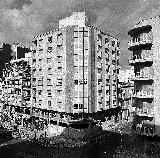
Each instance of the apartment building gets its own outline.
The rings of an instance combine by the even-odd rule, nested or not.
[[[31,74],[30,59],[31,53],[27,53],[24,58],[17,59],[17,57],[14,58],[16,59],[13,59],[8,63],[5,64],[5,69],[3,69],[2,89],[1,102],[2,104],[3,102],[3,110],[7,110],[8,111],[8,115],[10,118],[13,113],[16,115],[16,119],[20,119],[19,120],[21,123],[23,119],[21,118],[28,117],[29,117],[30,112],[31,98]]]
[[[128,32],[131,38],[128,49],[134,53],[129,61],[130,64],[134,66],[134,72],[135,76],[131,79],[134,81],[134,87],[133,104],[136,108],[136,113],[135,118],[133,124],[133,129],[139,133],[146,135],[160,135],[160,109],[159,111],[160,99],[159,95],[160,93],[160,80],[159,82],[160,74],[160,20],[160,16],[148,19],[146,19],[141,21],[133,28]]]
[[[5,43],[2,43],[0,46],[0,78],[2,78],[2,72],[5,67],[5,64],[10,62],[11,60],[16,59],[24,58],[25,57],[25,53],[29,52],[29,49],[19,44],[13,44],[13,45]]]
[[[59,29],[34,37],[32,49],[32,77],[33,105],[34,108],[44,109],[69,113],[90,113],[117,107],[117,96],[118,92],[117,89],[119,66],[119,41],[115,38],[103,32],[92,26],[88,26],[84,11],[81,13],[73,13],[72,16],[59,21]]]

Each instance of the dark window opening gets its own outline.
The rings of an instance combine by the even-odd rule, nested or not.
[[[74,80],[74,84],[77,85],[78,85],[78,80]]]
[[[51,101],[48,101],[48,106],[51,106]]]
[[[74,109],[78,109],[78,104],[74,104]]]
[[[105,53],[109,53],[109,48],[105,48]]]
[[[105,44],[109,43],[109,39],[107,38],[105,38]]]
[[[115,44],[115,41],[112,41],[112,45],[114,48]]]
[[[52,43],[52,36],[48,37],[48,42],[51,43]]]

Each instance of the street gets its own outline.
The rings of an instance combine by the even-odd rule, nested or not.
[[[117,126],[105,140],[104,142],[99,143],[89,144],[85,146],[80,148],[76,147],[77,148],[72,148],[66,149],[68,148],[60,149],[53,149],[44,147],[27,142],[22,142],[5,146],[0,148],[0,152],[1,158],[5,158],[5,157],[9,158],[14,156],[18,158],[24,157],[27,158],[31,158],[35,157],[40,158],[52,158],[50,157],[57,158],[110,158],[159,158],[160,156],[160,150],[159,145],[160,143],[152,139],[146,137],[140,136],[138,136],[130,131],[130,127],[129,124],[131,123],[126,123],[124,124],[122,123]]]

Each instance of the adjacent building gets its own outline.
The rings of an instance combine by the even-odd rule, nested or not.
[[[59,29],[34,37],[32,49],[32,76],[31,83],[33,96],[32,103],[33,108],[50,110],[69,113],[91,113],[118,107],[118,87],[119,59],[119,40],[103,32],[92,26],[87,25],[87,20],[84,12],[73,13],[72,16],[59,21]]]
[[[131,82],[131,78],[135,77],[134,76],[134,70],[132,66],[131,69],[127,70],[120,70],[119,75],[119,92],[120,90],[119,97],[119,102],[122,109],[122,119],[127,119],[127,121],[130,117],[131,118],[133,111],[134,110],[132,106],[132,97],[134,89],[134,84],[132,80]]]
[[[17,53],[15,56],[10,62],[5,64],[5,68],[3,69],[2,82],[1,81],[2,87],[2,92],[0,100],[3,104],[3,108],[4,110],[7,109],[8,111],[8,116],[11,116],[11,112],[12,113],[16,114],[16,118],[20,117],[21,119],[20,118],[21,122],[23,119],[21,118],[27,115],[29,116],[30,115],[31,95],[31,61],[30,63],[31,57],[31,53],[26,53],[24,58],[17,57]]]
[[[10,62],[11,60],[16,59],[24,58],[25,57],[25,53],[29,52],[29,49],[19,44],[15,44],[11,45],[6,43],[2,43],[0,46],[0,78],[2,78],[2,72],[5,67],[5,64]]]
[[[132,96],[133,100],[133,104],[136,108],[136,113],[133,124],[133,129],[142,134],[149,135],[160,135],[160,108],[159,110],[160,104],[160,80],[159,82],[160,74],[160,16],[140,21],[137,25],[128,32],[131,38],[128,49],[133,52],[133,54],[129,62],[133,67],[134,65],[134,72],[135,76],[131,79],[134,81],[134,95]]]

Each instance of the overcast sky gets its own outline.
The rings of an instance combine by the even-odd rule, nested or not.
[[[128,68],[128,62],[127,60],[131,53],[127,50],[128,40],[129,38],[127,34],[129,29],[133,27],[137,23],[141,20],[159,15],[160,11],[160,0],[0,0],[0,43],[4,42],[13,44],[11,43],[18,42],[27,45],[30,40],[36,35],[53,30],[58,28],[58,20],[66,17],[71,15],[73,11],[85,11],[88,17],[91,24],[92,25],[114,36],[120,40],[121,54],[121,59],[120,63],[123,70]]]

